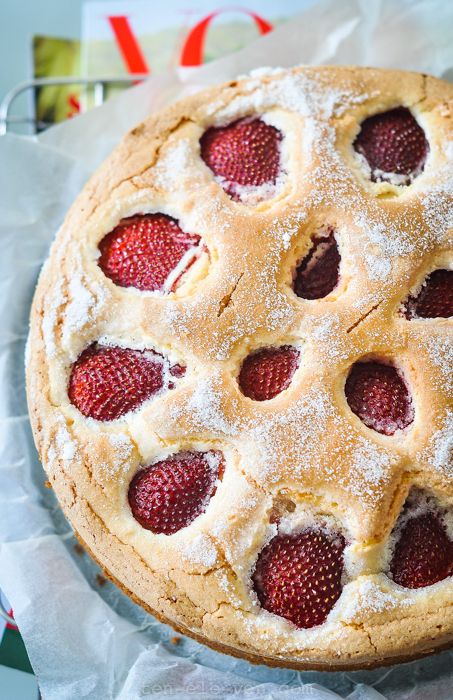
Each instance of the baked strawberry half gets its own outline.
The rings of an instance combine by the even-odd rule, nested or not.
[[[359,133],[354,143],[355,150],[364,157],[370,168],[372,181],[391,181],[397,179],[397,184],[408,184],[423,170],[429,150],[429,145],[422,128],[415,119],[410,110],[404,107],[400,107],[374,115],[364,120]]]
[[[399,532],[399,536],[395,545],[390,565],[390,572],[394,581],[404,587],[413,589],[428,586],[444,579],[453,574],[453,543],[449,537],[440,512],[435,510],[430,510],[409,518]]]
[[[294,277],[293,288],[297,296],[309,300],[319,299],[325,297],[338,285],[339,277],[340,255],[334,233],[330,231],[327,236],[316,236],[313,240],[312,248],[304,259],[297,266]]]
[[[297,348],[290,346],[282,346],[275,348],[265,348],[247,356],[242,365],[238,379],[241,390],[244,395],[256,401],[270,400],[289,387],[293,376],[299,365],[300,353]]]
[[[68,387],[68,395],[71,402],[84,416],[103,421],[109,421],[117,419],[130,411],[137,409],[141,404],[162,390],[166,382],[165,373],[167,369],[175,378],[186,370],[177,364],[172,368],[163,356],[151,350],[141,351],[115,346],[105,346],[94,344],[82,353],[72,367]],[[166,388],[173,388],[175,382],[169,382]]]
[[[123,287],[131,287],[144,291],[156,291],[167,293],[175,290],[181,278],[193,263],[200,252],[200,235],[184,233],[175,219],[160,213],[142,214],[122,219],[115,229],[105,236],[99,244],[100,255],[98,263],[104,274],[117,285]]]
[[[241,187],[256,187],[266,184],[274,185],[281,170],[280,161],[280,143],[282,139],[281,133],[274,127],[257,118],[244,118],[224,127],[210,127],[200,139],[201,156],[206,164],[221,183],[226,192],[234,199],[241,199]]]
[[[430,274],[425,280],[418,294],[414,296],[410,296],[405,305],[404,314],[407,319],[420,318],[448,318],[453,316],[453,270],[443,269],[437,269]]]
[[[132,514],[142,527],[155,533],[170,535],[189,525],[206,510],[208,504],[216,489],[218,480],[222,478],[224,469],[224,459],[220,452],[212,450],[205,452],[180,452],[139,471],[131,481],[128,493],[128,499]]]
[[[269,612],[287,619],[299,628],[310,628],[323,623],[342,593],[343,554],[345,545],[344,537],[337,533],[329,533],[322,530],[311,529],[295,534],[283,534],[275,536],[264,548],[258,558],[252,577],[253,586],[261,606]]]
[[[386,435],[392,435],[398,430],[404,429],[412,423],[414,418],[414,410],[408,387],[402,375],[394,366],[373,361],[368,362],[357,362],[352,366],[345,384],[345,394],[350,408],[362,421],[369,428]]]

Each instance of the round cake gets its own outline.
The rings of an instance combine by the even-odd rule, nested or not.
[[[414,658],[453,643],[453,465],[452,461],[453,267],[453,86],[422,74],[349,67],[300,67],[290,70],[264,69],[183,100],[134,128],[87,184],[60,229],[41,274],[33,305],[26,363],[29,405],[35,440],[49,481],[78,538],[117,585],[158,619],[214,648],[255,662],[304,669],[362,668]]]

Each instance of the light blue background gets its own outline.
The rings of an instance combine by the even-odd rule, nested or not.
[[[40,34],[73,38],[79,37],[81,24],[81,9],[83,5],[83,0],[0,0],[0,99],[11,88],[23,81],[29,79],[31,72],[31,42],[33,34]]]

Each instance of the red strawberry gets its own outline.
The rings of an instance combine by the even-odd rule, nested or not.
[[[247,356],[242,365],[239,376],[239,384],[244,395],[256,401],[262,401],[271,399],[288,387],[299,364],[299,352],[296,348],[289,346],[282,346],[278,348],[265,348]]]
[[[185,375],[186,371],[186,367],[179,364],[176,364],[171,367],[170,367],[169,371],[172,376],[175,377],[179,378]]]
[[[133,516],[144,528],[156,533],[170,535],[189,525],[197,517],[205,511],[210,499],[215,492],[217,479],[222,478],[224,466],[222,453],[215,451],[207,452],[181,452],[139,471],[132,480],[129,487],[128,498]]]
[[[390,566],[390,571],[395,582],[407,588],[418,588],[431,585],[453,574],[453,542],[448,538],[445,526],[442,522],[438,513],[428,512],[409,519],[402,529],[394,550]]]
[[[439,269],[433,272],[426,278],[420,291],[417,296],[409,298],[404,311],[406,318],[410,319],[419,317],[422,318],[434,318],[438,317],[447,318],[453,316],[453,270]]]
[[[165,284],[169,276],[180,262],[185,253],[191,249],[196,249],[200,242],[200,237],[195,234],[188,234],[182,231],[175,219],[163,214],[158,213],[132,216],[121,220],[117,227],[103,238],[99,245],[100,255],[98,263],[104,274],[116,284],[123,287],[134,287],[140,290],[173,292],[180,278],[195,259],[195,255],[175,279],[166,288]]]
[[[392,174],[407,176],[403,184],[408,184],[414,176],[420,173],[423,169],[429,149],[429,145],[423,130],[407,108],[400,107],[375,115],[366,119],[361,126],[361,130],[354,143],[355,150],[364,156],[370,166],[372,181],[388,181]]]
[[[332,230],[327,237],[317,236],[313,239],[313,246],[307,255],[299,264],[296,269],[293,286],[296,296],[311,300],[322,298],[326,296],[337,286],[339,277],[340,253]]]
[[[164,358],[153,351],[144,352],[120,347],[100,346],[94,344],[85,350],[73,365],[69,381],[68,391],[69,399],[85,416],[104,421],[114,420],[135,409],[154,394],[161,390],[164,385]]]
[[[315,530],[308,530],[297,534],[279,535],[273,538],[260,554],[252,577],[254,589],[263,608],[272,613],[285,618],[300,628],[308,628],[322,624],[340,596],[342,591],[343,554],[345,543],[343,536],[335,533],[328,534]]]
[[[201,149],[201,157],[214,174],[224,180],[223,184],[224,190],[235,199],[239,199],[236,186],[257,186],[267,183],[275,183],[280,170],[280,150],[279,146],[282,136],[280,132],[274,127],[257,118],[253,119],[245,118],[237,121],[225,127],[218,128],[212,127],[205,132],[200,141]]]
[[[396,430],[406,428],[414,420],[414,412],[408,388],[402,376],[394,366],[373,362],[357,362],[351,369],[345,385],[345,392],[348,403],[351,409],[368,427],[386,435],[393,435]]]

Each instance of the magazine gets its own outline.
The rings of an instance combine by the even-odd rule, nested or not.
[[[33,41],[34,77],[84,76],[90,78],[110,78],[105,90],[105,98],[127,87],[130,83],[117,83],[113,78],[140,76],[159,73],[173,66],[192,67],[238,50],[312,4],[313,0],[244,0],[238,5],[229,5],[223,0],[170,0],[158,6],[146,0],[97,0],[84,3],[82,14],[82,29],[81,42],[59,38],[36,36]],[[47,86],[36,90],[36,116],[39,129],[63,120],[93,106],[95,102],[93,89],[74,84],[62,86]]]

